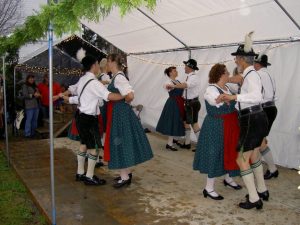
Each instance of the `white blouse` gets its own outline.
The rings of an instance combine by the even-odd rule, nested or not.
[[[126,78],[124,74],[120,71],[116,74],[120,74],[121,75],[117,75],[114,79],[114,84],[115,88],[117,88],[122,96],[126,96],[128,94],[132,92],[134,92],[134,91],[128,80]]]
[[[173,90],[174,89],[167,89],[167,85],[170,85],[179,84],[180,82],[176,80],[171,80],[173,79],[168,78],[168,81],[164,83],[166,84],[163,85],[163,88],[167,90],[169,92]]]
[[[225,94],[232,94],[226,86],[226,90],[225,90],[221,88],[216,84],[211,84],[211,85],[207,87],[206,92],[205,90],[204,98],[210,105],[215,106],[218,108],[222,106],[225,103],[223,102],[222,102],[218,104],[217,105],[216,100],[220,94],[219,89],[218,91],[217,87],[221,89]]]

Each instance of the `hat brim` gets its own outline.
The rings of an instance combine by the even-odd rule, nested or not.
[[[194,70],[198,70],[200,69],[196,66],[197,67],[193,67],[187,66]],[[183,62],[186,66],[187,62],[187,61],[183,61]]]
[[[257,56],[259,55],[253,52],[245,53],[247,52],[235,52],[230,54],[233,56]]]
[[[255,60],[254,59],[254,63],[256,63],[260,64],[264,66],[270,66],[272,65],[268,62],[266,63]]]

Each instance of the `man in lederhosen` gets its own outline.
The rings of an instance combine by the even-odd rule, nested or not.
[[[268,55],[262,54],[255,58],[254,62],[254,67],[259,74],[260,75],[264,91],[262,106],[268,118],[268,130],[267,137],[271,129],[273,123],[277,115],[277,109],[275,103],[275,94],[276,90],[275,81],[268,71],[267,67],[271,65],[268,61]],[[264,179],[269,179],[278,177],[279,172],[274,162],[271,151],[267,144],[267,140],[268,139],[264,138],[260,151],[266,162],[268,166],[268,169],[264,176]]]
[[[174,85],[168,85],[167,88],[176,88],[185,89],[183,95],[184,100],[185,98],[185,115],[184,119],[185,133],[185,142],[179,146],[182,148],[189,149],[191,148],[191,143],[190,139],[191,129],[190,127],[191,125],[198,141],[199,132],[200,130],[198,122],[198,116],[201,106],[199,99],[199,89],[201,80],[199,75],[194,72],[199,69],[197,66],[197,61],[193,59],[189,59],[188,61],[182,61],[185,65],[185,73],[187,74],[187,78],[185,82]]]
[[[119,94],[110,93],[104,85],[97,80],[96,76],[99,72],[99,65],[97,60],[91,56],[85,56],[82,60],[83,69],[86,73],[79,80],[75,85],[71,85],[65,93],[58,95],[73,104],[78,104],[78,109],[75,116],[76,124],[80,138],[80,147],[77,156],[78,166],[76,176],[76,181],[82,181],[87,185],[102,185],[106,183],[106,181],[94,175],[94,170],[98,154],[98,150],[102,148],[101,139],[99,131],[98,118],[100,111],[99,105],[102,100],[121,100],[123,97]],[[88,152],[88,164],[86,174],[84,167],[85,159]],[[73,97],[68,97],[69,94],[76,95]]]
[[[240,173],[249,193],[246,197],[246,201],[239,203],[239,207],[246,209],[250,209],[254,208],[260,209],[263,207],[263,203],[260,198],[267,201],[269,197],[269,193],[265,185],[262,163],[261,162],[259,149],[262,142],[267,133],[268,123],[266,115],[260,103],[262,102],[262,85],[260,77],[253,67],[254,59],[256,55],[252,48],[251,33],[246,36],[245,46],[244,44],[239,45],[238,50],[231,55],[236,56],[235,61],[239,70],[243,72],[242,76],[243,80],[240,90],[237,95],[231,95],[223,94],[218,97],[217,102],[228,102],[233,100],[237,102],[237,107],[239,115],[240,133],[239,143],[237,149],[239,152],[237,163],[240,168]],[[256,179],[257,189],[255,184]]]

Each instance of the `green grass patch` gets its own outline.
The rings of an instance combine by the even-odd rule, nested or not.
[[[47,223],[45,217],[41,215],[37,208],[33,203],[26,189],[22,183],[18,178],[12,169],[8,167],[6,159],[2,151],[0,149],[0,225],[46,225]]]

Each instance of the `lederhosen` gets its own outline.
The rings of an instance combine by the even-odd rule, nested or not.
[[[262,142],[267,133],[268,129],[268,122],[267,117],[261,105],[261,104],[242,109],[239,102],[238,103],[239,112],[238,110],[239,117],[240,133],[239,142],[237,147],[237,151],[247,152],[253,150],[261,145]],[[244,81],[250,72],[256,72],[255,70],[251,70],[244,76]],[[242,85],[240,86],[238,94],[240,94]]]
[[[96,115],[89,115],[82,112],[78,109],[75,115],[76,125],[79,135],[81,144],[86,145],[87,149],[95,149],[97,150],[102,147],[100,133],[99,134],[98,116]],[[91,79],[86,82],[86,83],[81,91],[81,92],[78,98],[78,108],[80,105],[80,97],[88,83],[96,79]]]
[[[267,72],[268,75],[270,79],[272,85],[273,91],[273,99],[270,101],[266,102],[262,104],[263,109],[267,116],[268,120],[268,131],[266,136],[268,136],[271,129],[273,123],[277,115],[277,108],[275,104],[275,92],[276,92],[274,83],[273,82],[269,73]]]
[[[200,105],[199,97],[198,97],[191,99],[187,99],[187,89],[186,87],[185,94],[185,112],[184,121],[188,124],[194,124],[198,122],[198,115],[201,108],[201,103]],[[186,81],[187,81],[189,77],[187,77]],[[195,75],[194,73],[193,75]]]

